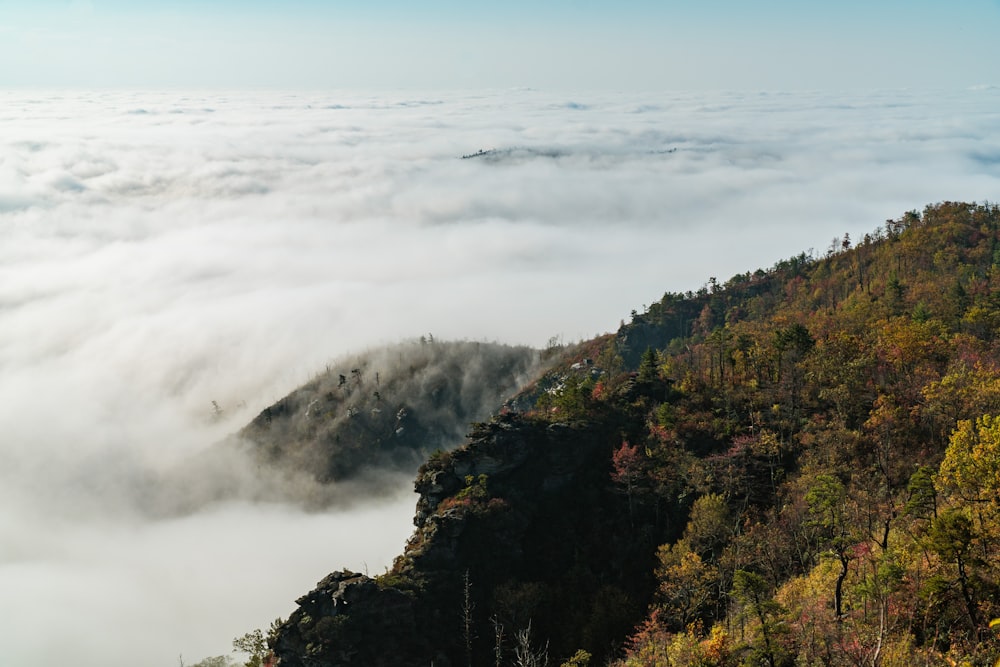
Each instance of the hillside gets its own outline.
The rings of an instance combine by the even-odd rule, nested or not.
[[[312,380],[260,413],[238,436],[261,464],[308,472],[320,483],[345,480],[367,469],[399,469],[412,474],[433,451],[452,448],[461,441],[471,422],[487,418],[506,397],[533,379],[541,364],[539,352],[527,347],[478,342],[440,341],[424,338],[337,360]]]
[[[345,572],[333,574],[299,601],[299,608],[270,638],[278,665],[521,665],[532,664],[660,666],[701,665],[835,665],[992,664],[1000,651],[990,620],[1000,616],[1000,406],[1000,209],[991,205],[943,203],[888,221],[858,242],[837,238],[822,258],[804,254],[722,282],[713,278],[698,293],[667,294],[612,335],[584,343],[506,405],[507,413],[475,427],[464,447],[432,458],[420,469],[415,533],[390,572],[373,579]]]

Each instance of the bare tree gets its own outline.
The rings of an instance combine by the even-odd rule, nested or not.
[[[490,619],[493,625],[495,642],[494,643],[494,649],[495,667],[502,667],[504,628],[495,614]]]
[[[531,622],[529,621],[527,627],[521,630],[516,633],[515,658],[515,667],[548,667],[548,642],[537,650],[533,648],[531,640]]]
[[[463,581],[464,588],[463,593],[463,605],[462,609],[463,617],[463,633],[468,667],[472,667],[473,618],[474,604],[471,597],[471,585],[470,574],[467,569],[464,574]]]

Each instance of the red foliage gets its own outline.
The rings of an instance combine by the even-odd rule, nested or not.
[[[600,401],[604,400],[607,396],[607,387],[604,381],[602,380],[597,382],[593,388],[591,396],[595,400]]]
[[[613,467],[612,480],[630,489],[641,477],[643,473],[644,459],[637,446],[630,446],[627,441],[623,441],[622,445],[613,453],[612,458]]]

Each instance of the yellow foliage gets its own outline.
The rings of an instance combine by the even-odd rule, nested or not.
[[[812,613],[814,617],[817,611],[825,607],[831,607],[829,613],[832,619],[832,593],[840,565],[834,559],[822,559],[808,574],[790,579],[775,593],[775,600],[788,610],[791,617],[800,617],[805,613]]]
[[[822,657],[825,651],[825,639],[833,635],[836,624],[833,607],[833,594],[839,565],[831,559],[822,559],[808,574],[794,578],[786,582],[775,594],[775,600],[787,610],[786,618],[788,622],[788,626],[796,640],[800,660],[805,664],[811,664]]]
[[[892,636],[887,639],[883,648],[881,664],[882,667],[910,667],[914,664],[915,650],[913,638],[909,633],[903,633],[898,635]]]
[[[1000,410],[1000,374],[979,362],[972,366],[963,363],[951,368],[941,379],[929,383],[920,391],[925,401],[924,413],[940,422],[944,428],[950,429],[957,420],[970,419],[976,416]]]
[[[1000,417],[984,415],[974,422],[967,420],[960,421],[952,436],[939,470],[938,480],[944,491],[949,491],[964,500],[991,505],[995,510],[1000,502]]]

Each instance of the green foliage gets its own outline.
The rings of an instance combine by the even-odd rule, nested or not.
[[[538,402],[538,407],[545,412],[550,413],[555,419],[562,420],[583,419],[589,416],[594,404],[593,394],[596,383],[591,376],[582,377],[576,374],[569,374],[562,380],[561,384],[542,396]]]
[[[775,333],[775,346],[779,351],[792,350],[800,354],[804,354],[811,350],[815,345],[815,341],[806,327],[798,322],[786,328],[778,329]]]
[[[927,546],[945,560],[952,561],[965,559],[969,554],[975,534],[972,520],[959,509],[950,509],[934,520],[928,533]]]
[[[435,449],[429,456],[425,465],[436,468],[442,468],[447,466],[451,460],[451,453],[441,449]]]
[[[932,469],[928,466],[920,466],[911,476],[907,485],[907,499],[903,510],[909,515],[923,519],[933,518],[937,513],[937,492],[934,485],[934,479]]]
[[[240,652],[249,654],[245,667],[262,667],[264,658],[268,649],[261,629],[256,629],[251,632],[245,634],[241,637],[235,638],[232,643],[234,652]]]
[[[476,477],[471,475],[465,476],[465,487],[458,491],[454,498],[459,501],[466,500],[476,500],[480,501],[488,499],[490,495],[488,489],[488,474],[481,474]]]
[[[246,653],[247,657],[244,667],[264,667],[266,659],[269,653],[268,640],[273,639],[279,631],[283,620],[277,617],[270,625],[266,636],[259,628],[233,639],[232,644],[234,653]]]
[[[684,538],[690,545],[693,551],[703,556],[709,556],[718,552],[729,540],[733,534],[732,521],[728,507],[721,494],[709,493],[696,499],[691,509],[687,526],[685,531]]]
[[[843,484],[836,476],[829,474],[818,474],[815,479],[813,485],[806,494],[805,499],[809,508],[809,512],[812,517],[810,523],[825,529],[836,535],[844,523],[843,513],[846,497],[846,490]]]
[[[638,371],[638,380],[641,382],[651,382],[657,380],[659,376],[659,359],[656,351],[652,348],[647,348],[641,359]]]

